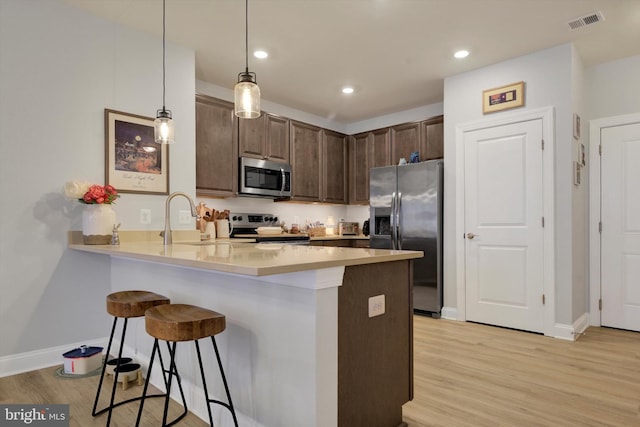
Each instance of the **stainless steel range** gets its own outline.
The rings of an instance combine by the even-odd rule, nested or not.
[[[311,238],[306,234],[287,234],[285,233],[277,235],[260,235],[257,231],[257,227],[272,227],[279,226],[280,220],[276,215],[272,214],[248,213],[234,213],[229,214],[230,223],[233,227],[230,237],[241,238],[250,238],[255,239],[257,243],[274,243],[297,244],[309,244]]]

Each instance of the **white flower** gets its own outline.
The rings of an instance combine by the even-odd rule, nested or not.
[[[64,192],[66,197],[71,200],[76,200],[82,198],[89,188],[91,184],[86,181],[71,181],[65,183],[64,188]]]

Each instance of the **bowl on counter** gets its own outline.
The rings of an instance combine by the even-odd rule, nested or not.
[[[282,233],[282,228],[280,227],[258,227],[256,230],[259,235],[277,235]]]

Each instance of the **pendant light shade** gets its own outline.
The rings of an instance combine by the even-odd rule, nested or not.
[[[240,74],[234,90],[235,108],[235,112],[236,116],[247,119],[258,118],[260,115],[260,90],[255,80],[255,73],[250,73],[246,72]]]
[[[165,53],[166,49],[165,45],[166,9],[166,0],[163,0],[163,36],[162,34],[163,44],[162,48],[163,56],[162,72],[163,82],[163,104],[162,108],[157,110],[157,114],[154,123],[154,127],[155,143],[169,144],[174,142],[174,124],[172,118],[171,111],[165,108],[166,81],[165,74]]]
[[[162,109],[157,111],[157,116],[154,122],[154,128],[155,142],[163,144],[173,143],[175,141],[174,134],[174,126],[173,121],[171,115],[171,110]]]
[[[234,92],[234,104],[235,115],[240,118],[251,119],[260,117],[260,90],[256,82],[256,74],[253,72],[249,72],[248,65],[248,0],[245,0],[245,71],[238,75],[238,82],[235,87]]]

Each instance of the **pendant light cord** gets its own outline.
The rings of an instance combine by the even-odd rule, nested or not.
[[[166,18],[166,0],[163,0],[163,31],[162,35],[163,43],[163,63],[162,67],[163,73],[163,113],[165,110],[165,95],[166,89],[165,66],[165,40]]]
[[[246,72],[248,75],[248,22],[248,0],[245,0],[245,46],[246,66]]]

